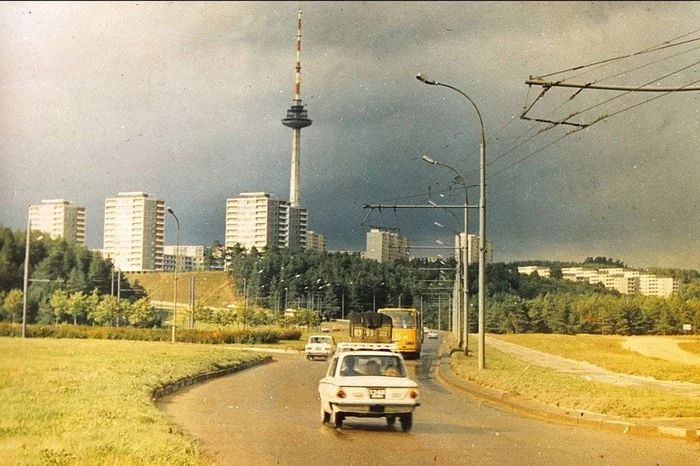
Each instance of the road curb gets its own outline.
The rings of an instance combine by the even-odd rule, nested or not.
[[[443,383],[468,393],[474,397],[534,418],[550,422],[589,428],[631,435],[668,437],[696,441],[700,441],[700,429],[691,429],[679,427],[640,424],[623,418],[614,418],[596,413],[570,409],[566,409],[520,399],[508,392],[481,386],[473,382],[465,380],[454,374],[451,367],[449,354],[440,354],[435,376]]]
[[[273,353],[282,354],[303,354],[304,350],[287,349],[271,348],[242,347],[231,347],[232,350],[248,351],[255,352]]]
[[[178,380],[165,386],[155,390],[152,393],[152,401],[156,401],[164,396],[168,395],[188,386],[214,378],[220,377],[244,370],[249,368],[268,363],[272,361],[272,356],[266,356],[259,360],[252,361],[238,365],[204,373]]]

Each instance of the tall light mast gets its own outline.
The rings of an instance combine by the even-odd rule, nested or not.
[[[286,118],[282,119],[282,124],[288,127],[292,128],[292,155],[291,168],[290,191],[290,204],[295,207],[300,205],[299,187],[300,173],[300,135],[301,129],[309,126],[313,123],[308,117],[307,111],[302,104],[300,86],[301,88],[301,67],[300,63],[301,47],[301,2],[300,0],[298,11],[297,31],[296,40],[296,57],[294,98],[291,107],[287,111]]]

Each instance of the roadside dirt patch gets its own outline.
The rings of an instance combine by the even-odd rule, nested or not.
[[[700,355],[688,352],[681,349],[678,345],[678,341],[668,337],[646,336],[632,336],[625,339],[621,346],[625,349],[639,353],[647,357],[651,357],[679,363],[694,365],[700,365]]]

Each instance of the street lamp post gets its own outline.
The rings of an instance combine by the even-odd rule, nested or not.
[[[463,185],[465,193],[464,202],[464,232],[465,238],[463,242],[461,240],[461,235],[457,235],[459,240],[460,252],[462,260],[460,261],[462,270],[462,305],[463,319],[464,323],[458,339],[458,346],[462,347],[462,340],[464,343],[465,356],[469,354],[468,347],[468,259],[468,251],[467,247],[468,241],[468,196],[466,183],[464,179],[458,171],[452,167],[437,161],[425,155],[421,158],[428,163],[444,167],[454,172]]]
[[[23,286],[24,291],[23,294],[23,306],[22,329],[22,338],[25,338],[26,334],[26,321],[28,298],[29,265],[30,255],[30,246],[31,224],[31,218],[28,214],[27,229],[26,234],[25,257],[24,277]]]
[[[434,81],[419,73],[416,78],[425,84],[445,87],[457,92],[467,99],[476,110],[480,125],[480,186],[479,215],[479,234],[480,238],[479,245],[479,311],[478,346],[479,350],[478,363],[478,369],[484,369],[485,367],[485,273],[485,251],[486,247],[485,222],[485,140],[483,119],[478,108],[472,99],[464,92],[450,85]]]
[[[171,342],[175,344],[176,338],[176,329],[175,331],[176,324],[177,302],[177,294],[179,251],[179,242],[180,226],[179,221],[177,217],[171,208],[167,208],[167,212],[171,214],[175,219],[177,227],[176,232],[175,266],[174,285],[173,315],[172,327],[172,331]]]

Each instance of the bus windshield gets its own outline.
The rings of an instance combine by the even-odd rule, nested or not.
[[[393,323],[393,327],[399,329],[412,329],[416,327],[415,314],[407,311],[383,311],[392,318]]]

